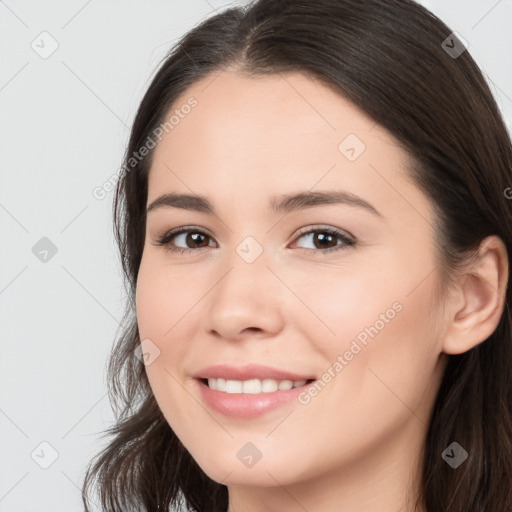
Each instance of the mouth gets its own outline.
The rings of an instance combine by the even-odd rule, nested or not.
[[[254,419],[263,416],[277,408],[284,407],[295,402],[300,394],[305,392],[307,387],[318,380],[316,379],[304,379],[298,380],[262,378],[262,379],[253,378],[246,380],[235,380],[218,377],[210,377],[196,376],[194,380],[197,386],[197,391],[204,404],[212,410],[226,417],[245,420]]]
[[[315,381],[315,379],[310,379],[291,381],[293,380],[260,379],[238,380],[219,378],[200,378],[199,381],[205,386],[212,390],[232,394],[256,394],[282,392],[297,388],[305,387]]]

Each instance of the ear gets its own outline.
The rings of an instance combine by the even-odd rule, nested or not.
[[[505,304],[508,281],[508,257],[506,248],[501,238],[493,235],[486,238],[481,242],[476,260],[466,270],[458,282],[455,293],[450,297],[448,306],[449,314],[447,329],[443,345],[443,352],[447,354],[458,354],[466,352],[487,339],[495,330],[499,323]]]

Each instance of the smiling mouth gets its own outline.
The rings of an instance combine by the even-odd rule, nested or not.
[[[217,378],[202,378],[199,379],[202,384],[213,390],[230,394],[254,394],[278,392],[307,386],[316,380],[311,379],[296,381],[286,380],[264,379],[237,380]]]

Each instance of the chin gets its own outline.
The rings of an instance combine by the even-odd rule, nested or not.
[[[285,461],[277,455],[264,455],[256,462],[251,465],[244,464],[236,455],[237,451],[233,451],[231,456],[225,452],[221,455],[210,452],[207,457],[203,457],[195,458],[196,462],[208,477],[218,483],[225,485],[269,487],[292,484],[302,479],[303,477],[295,471],[300,468],[292,461]],[[296,470],[293,472],[289,471],[292,467]]]

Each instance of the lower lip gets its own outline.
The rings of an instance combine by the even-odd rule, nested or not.
[[[296,399],[299,394],[307,389],[314,381],[299,387],[286,390],[264,393],[253,394],[231,393],[210,389],[204,382],[199,379],[195,379],[199,387],[204,402],[212,409],[226,416],[249,419],[258,417]]]

